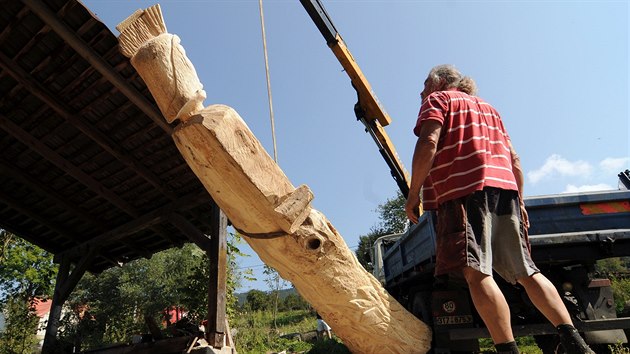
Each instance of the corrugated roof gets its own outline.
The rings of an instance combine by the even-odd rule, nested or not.
[[[57,255],[66,255],[76,262],[89,251],[97,255],[89,269],[94,272],[175,246],[210,233],[210,215],[214,205],[211,198],[180,155],[170,136],[171,126],[164,122],[147,88],[127,59],[119,53],[117,38],[81,3],[74,0],[25,0],[21,1],[3,1],[0,21],[0,226]]]

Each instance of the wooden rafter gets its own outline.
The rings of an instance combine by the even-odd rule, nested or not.
[[[49,199],[70,212],[80,219],[89,224],[98,231],[99,230],[105,230],[105,225],[95,217],[77,206],[66,199],[56,191],[41,182],[37,179],[31,176],[25,171],[18,170],[15,165],[11,165],[2,159],[0,159],[0,168],[2,169],[2,173],[23,184],[37,193]]]
[[[14,198],[8,195],[2,191],[0,191],[0,199],[9,206],[24,215],[25,215],[43,225],[60,236],[67,238],[68,240],[72,240],[75,244],[80,244],[80,236],[74,232],[66,229],[62,226],[56,224],[45,217],[34,212],[32,210],[29,206]]]
[[[5,55],[0,52],[0,66],[4,69],[17,81],[25,87],[59,115],[93,140],[101,147],[143,178],[172,200],[176,199],[172,191],[168,190],[162,183],[157,176],[146,168],[142,166],[141,162],[131,157],[113,141],[102,133],[97,131],[78,116],[70,112],[70,109],[63,105],[61,100],[35,80],[31,75],[21,68]]]
[[[143,96],[134,88],[125,81],[118,73],[113,70],[109,64],[102,59],[100,55],[92,50],[74,31],[70,29],[62,22],[58,19],[57,15],[41,2],[36,0],[22,0],[22,1],[75,50],[82,56],[104,76],[108,78],[113,85],[117,87],[161,128],[166,132],[170,134],[172,131],[172,127],[165,123],[160,112]]]
[[[21,142],[55,165],[69,175],[79,181],[101,197],[133,217],[139,215],[130,204],[123,200],[117,195],[108,189],[89,175],[82,171],[51,149],[43,144],[5,116],[0,115],[0,127],[11,134]]]
[[[170,213],[167,218],[170,223],[172,224],[191,240],[193,242],[203,249],[206,250],[210,249],[212,243],[209,237],[189,222],[184,217],[177,213]]]
[[[212,203],[210,196],[206,194],[195,193],[195,194],[184,197],[178,200],[144,215],[140,216],[129,222],[119,226],[100,235],[96,236],[76,247],[70,249],[63,252],[65,254],[80,254],[84,248],[94,245],[107,245],[118,241],[126,236],[137,232],[151,226],[167,220],[169,214],[178,211],[183,211],[194,208],[200,205]]]

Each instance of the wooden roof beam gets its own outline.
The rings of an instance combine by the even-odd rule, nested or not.
[[[189,195],[160,208],[139,217],[129,222],[95,237],[73,248],[63,252],[65,254],[79,254],[84,247],[91,247],[95,245],[99,245],[104,246],[120,240],[126,236],[147,228],[157,225],[167,219],[169,214],[176,211],[188,210],[196,207],[202,204],[209,203],[213,203],[211,197],[205,193],[197,193]]]
[[[0,33],[0,43],[4,43],[5,40],[11,31],[16,27],[17,27],[19,22],[21,22],[25,15],[29,14],[28,8],[24,7],[20,9],[20,10],[11,20],[11,21]]]
[[[185,235],[193,242],[206,252],[211,249],[212,243],[210,237],[204,233],[192,224],[181,215],[177,213],[172,213],[168,215],[168,221],[178,229]]]
[[[44,197],[53,201],[61,206],[65,209],[73,213],[81,219],[90,224],[96,226],[102,230],[106,229],[105,228],[104,224],[95,217],[87,212],[81,209],[66,199],[54,190],[31,176],[26,172],[18,170],[15,165],[8,164],[4,159],[0,159],[0,168],[2,169],[2,173],[7,175],[20,183],[25,185]]]
[[[31,208],[25,205],[16,199],[0,190],[0,199],[4,203],[18,212],[26,216],[49,229],[51,231],[70,240],[76,244],[80,244],[80,236],[75,234],[52,222],[45,217],[33,212]],[[58,245],[63,248],[65,245]]]
[[[68,161],[17,125],[5,116],[0,115],[0,128],[8,132],[14,137],[47,160],[103,198],[128,214],[134,217],[138,215],[137,211],[130,205],[100,183]]]
[[[2,225],[2,228],[11,233],[21,238],[22,238],[35,245],[41,245],[42,234],[35,232],[21,231],[22,227],[16,223],[15,223],[10,220],[2,219],[0,221],[0,225]],[[1,200],[0,204],[3,203]]]
[[[50,230],[73,241],[77,245],[82,243],[79,235],[77,233],[68,231],[57,225],[51,222],[46,218],[42,217],[38,214],[32,212],[31,209],[23,205],[15,199],[8,195],[0,191],[0,199],[10,207],[36,221]],[[135,253],[149,259],[152,255],[152,253],[144,248],[134,244],[132,242],[123,240],[122,243]],[[96,225],[101,226],[98,222]]]
[[[0,52],[0,66],[8,72],[11,76],[63,118],[89,137],[105,150],[128,167],[131,170],[138,174],[172,200],[177,199],[174,193],[166,189],[159,178],[135,159],[129,156],[128,152],[118,147],[118,145],[108,137],[92,128],[77,116],[71,113],[69,109],[58,102],[63,102],[35,80],[30,74],[13,62],[11,58]]]
[[[161,128],[170,135],[173,128],[165,122],[160,111],[140,93],[135,88],[128,84],[122,76],[112,69],[111,65],[102,59],[100,55],[91,49],[88,45],[60,20],[56,14],[42,2],[37,0],[21,0],[26,5],[35,13],[88,62],[117,87]]]
[[[3,173],[10,175],[14,179],[48,198],[61,205],[67,210],[79,215],[80,218],[98,228],[96,231],[104,232],[105,228],[103,223],[91,215],[84,211],[79,209],[69,202],[65,201],[64,198],[50,188],[38,182],[26,173],[21,173],[16,170],[14,166],[10,166],[0,158],[0,165],[3,169]],[[149,259],[152,255],[152,253],[143,247],[135,244],[130,241],[122,241],[122,243],[135,253]],[[172,243],[176,243],[174,239],[171,235],[166,236],[163,230],[153,230],[159,234],[166,240]],[[80,242],[76,241],[78,245]]]

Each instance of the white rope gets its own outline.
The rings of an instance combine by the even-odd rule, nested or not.
[[[266,73],[267,86],[268,98],[270,117],[272,136],[273,146],[274,160],[277,164],[278,160],[276,142],[274,118],[272,100],[272,95],[271,90],[269,69],[268,60],[266,38],[264,20],[262,0],[259,0],[260,17],[261,21],[262,36],[264,56]]]

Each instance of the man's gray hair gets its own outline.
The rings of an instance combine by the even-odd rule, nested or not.
[[[455,66],[448,64],[435,66],[429,73],[428,79],[432,86],[436,88],[437,91],[446,90],[451,88],[455,88],[470,95],[475,95],[477,91],[476,85],[472,78],[465,76],[463,76]]]

